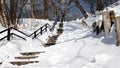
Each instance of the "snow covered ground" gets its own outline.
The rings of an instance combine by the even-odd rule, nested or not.
[[[64,33],[59,36],[57,41],[55,45],[50,47],[43,47],[43,45],[46,41],[49,35],[55,34],[55,31],[54,33],[50,32],[47,32],[40,36],[36,39],[32,39],[27,37],[27,41],[21,40],[23,39],[14,38],[10,41],[9,42],[5,40],[4,41],[0,41],[0,62],[4,62],[0,65],[0,68],[120,68],[120,47],[117,47],[116,44],[115,34],[114,27],[112,27],[112,31],[110,33],[109,37],[104,37],[103,33],[100,34],[96,36],[93,32],[91,27],[87,28],[82,27],[80,18],[74,21],[64,22]],[[19,52],[24,52],[27,51],[45,51],[45,53],[40,54],[38,58],[34,60],[39,60],[39,63],[36,63],[19,66],[13,65],[8,62],[16,60],[13,58],[16,56],[20,56]],[[23,28],[23,26],[22,25],[20,29],[26,33],[30,34],[31,33],[36,29],[45,23],[47,23],[52,24],[53,22],[52,21],[44,20],[33,20],[38,23],[33,26],[32,25],[33,30],[32,28],[31,30],[31,24],[28,23],[31,22],[30,19],[26,20],[25,18],[24,22],[28,24],[24,25],[25,26],[30,28]],[[91,25],[96,19],[92,17],[90,17],[86,20],[89,25]],[[117,11],[117,9],[118,8],[113,8],[116,9],[115,11]],[[1,28],[0,30],[2,30],[5,28]],[[4,35],[3,33],[0,37]],[[41,23],[43,24],[38,24]]]
[[[96,36],[93,32],[91,28],[83,28],[80,22],[82,21],[78,19],[76,21],[64,22],[64,30],[63,34],[58,37],[57,44],[53,46],[47,48],[43,47],[43,43],[45,43],[48,36],[53,34],[51,32],[43,33],[45,34],[41,36],[36,39],[27,38],[27,41],[20,39],[13,38],[13,40],[9,42],[4,40],[0,42],[1,43],[0,52],[0,61],[3,62],[0,66],[0,68],[12,68],[16,67],[25,68],[120,68],[120,48],[115,45],[116,42],[115,41],[114,28],[113,28],[109,37],[105,38],[102,33],[100,35]],[[41,61],[38,63],[31,64],[20,66],[15,66],[9,63],[11,61],[15,60],[14,57],[16,56],[20,56],[19,52],[24,52],[27,51],[45,51],[45,53],[39,55],[39,58],[35,59]],[[48,21],[47,21],[47,22],[51,23]]]

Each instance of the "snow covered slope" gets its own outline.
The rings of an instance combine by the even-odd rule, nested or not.
[[[111,32],[111,36],[110,36],[107,38],[104,37],[102,33],[100,35],[96,36],[93,32],[91,28],[86,28],[82,27],[81,22],[79,19],[75,21],[65,22],[64,23],[64,31],[62,35],[58,37],[57,43],[56,45],[46,48],[41,45],[43,45],[43,41],[46,41],[45,37],[46,38],[53,33],[50,32],[44,33],[45,34],[41,36],[37,39],[35,39],[27,38],[27,41],[24,41],[19,39],[15,39],[9,42],[6,42],[6,44],[1,46],[0,49],[0,56],[1,60],[0,61],[3,62],[1,66],[0,64],[0,68],[18,67],[23,68],[120,68],[120,48],[115,46],[115,40],[114,31]],[[31,64],[20,66],[15,66],[9,63],[11,60],[15,60],[14,57],[15,56],[20,56],[19,52],[23,52],[26,51],[45,51],[45,53],[39,55],[39,58],[35,59],[41,61],[38,63]],[[49,22],[48,20],[47,22]],[[20,42],[17,42],[18,41]]]
[[[20,39],[13,38],[13,40],[9,42],[5,40],[0,42],[0,62],[2,62],[2,65],[1,63],[0,68],[120,68],[120,47],[117,47],[116,44],[114,27],[112,27],[112,30],[109,37],[104,37],[102,33],[96,36],[93,32],[91,27],[87,28],[85,28],[81,25],[81,21],[82,20],[78,19],[74,21],[64,22],[64,33],[59,36],[57,41],[55,45],[47,48],[43,47],[43,43],[45,43],[49,35],[51,35],[55,33],[47,32],[40,36],[36,39],[27,38],[27,41],[24,41]],[[24,52],[26,51],[45,51],[45,53],[38,55],[40,56],[36,59],[34,60],[39,60],[39,63],[35,63],[26,65],[18,66],[15,65],[15,66],[9,63],[10,61],[17,60],[13,58],[16,56],[20,56],[19,52]],[[90,25],[99,18],[92,17],[90,15],[89,18],[85,21]],[[33,30],[29,30],[30,28],[27,30],[28,29],[23,29],[21,27],[21,30],[24,30],[25,33],[32,33]],[[114,8],[110,8],[110,10],[115,10],[116,15],[118,10],[120,6],[118,6]],[[39,21],[38,23],[42,23],[46,22],[52,24],[53,22],[46,20],[41,20],[41,22]],[[25,22],[30,22],[30,20],[29,20]],[[1,34],[0,37],[3,35],[5,34]],[[29,23],[27,24],[30,24],[29,26],[32,24]]]

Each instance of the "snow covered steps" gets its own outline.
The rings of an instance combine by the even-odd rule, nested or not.
[[[25,52],[19,53],[24,56],[28,56],[33,55],[33,56],[37,54],[44,53],[44,51],[40,51],[42,52]]]
[[[20,60],[24,59],[22,60],[27,59],[29,59],[27,60],[32,59],[38,58],[38,56],[18,56],[20,57],[15,57],[15,59],[22,59]]]
[[[25,65],[31,63],[38,63],[40,61],[13,61],[9,63],[11,63],[11,64],[20,66],[21,65]]]
[[[25,65],[31,63],[38,63],[39,61],[33,59],[40,57],[38,56],[40,53],[44,53],[44,51],[40,51],[42,52],[23,52],[19,53],[23,56],[15,57],[15,61],[12,61],[10,62],[11,64],[20,66],[21,65]],[[31,59],[32,59],[32,60],[31,61]]]

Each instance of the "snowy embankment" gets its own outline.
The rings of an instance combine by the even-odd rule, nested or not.
[[[78,21],[64,22],[64,31],[62,35],[58,38],[57,43],[55,46],[52,46],[46,49],[44,54],[43,55],[42,53],[38,59],[39,60],[41,61],[37,64],[32,64],[24,66],[23,67],[27,68],[32,67],[37,68],[118,68],[120,67],[119,62],[120,64],[120,57],[119,59],[120,53],[120,48],[115,46],[115,40],[114,42],[115,37],[114,35],[114,31],[111,32],[110,37],[106,38],[101,34],[97,36],[92,32],[91,28],[87,29],[83,28],[81,24],[80,25],[80,20],[76,20]]]
[[[6,42],[6,45],[2,45],[0,48],[0,52],[1,54],[0,56],[1,60],[3,63],[4,64],[0,65],[1,68],[10,67],[19,67],[10,64],[9,61],[14,60],[14,56],[20,56],[19,52],[30,51],[45,51],[45,53],[39,55],[39,58],[38,58],[34,60],[38,60],[41,62],[37,63],[20,66],[22,68],[120,68],[120,64],[119,66],[120,60],[120,48],[115,46],[115,44],[114,27],[113,30],[108,38],[105,38],[102,33],[100,35],[96,36],[93,32],[91,28],[87,29],[83,28],[81,24],[81,20],[77,20],[77,21],[64,22],[64,31],[62,35],[58,37],[57,44],[48,48],[45,48],[42,46],[43,44],[46,40],[48,36],[52,34],[51,32],[48,32],[36,39],[32,40],[31,38],[27,38],[27,41],[24,41],[19,39],[15,39],[9,42]],[[48,20],[47,22],[49,22]]]

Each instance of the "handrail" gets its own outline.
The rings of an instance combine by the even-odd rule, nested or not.
[[[30,36],[25,33],[17,29],[12,27],[13,29],[23,34],[28,37]]]
[[[8,37],[8,35],[5,36],[0,39],[0,41]]]
[[[26,41],[26,39],[25,38],[18,35],[14,33],[10,34],[13,35],[14,35],[20,38],[21,38]]]
[[[39,28],[29,35],[29,37],[33,35],[35,35],[33,34],[41,29],[43,28],[41,27]]]
[[[8,35],[5,36],[0,39],[0,41],[8,37]],[[12,35],[11,33],[10,36]]]
[[[52,29],[51,24],[50,26],[47,22],[47,26],[48,25],[51,32]]]
[[[6,32],[7,32],[7,35],[1,38],[0,41],[6,38],[7,38],[8,41],[10,41],[11,34],[12,35],[14,35],[18,37],[24,39],[22,40],[27,40],[25,38],[18,35],[14,33],[11,33],[12,28],[13,29],[28,37],[32,37],[30,36],[34,35],[33,38],[36,38],[40,33],[42,36],[44,29],[46,32],[48,27],[49,28],[51,32],[51,27],[47,22],[46,24],[34,31],[32,34],[28,35],[25,33],[19,30],[12,27],[10,27],[0,32],[0,34]],[[38,31],[39,31],[39,32],[38,33]]]
[[[12,27],[11,27],[9,28],[8,28],[4,30],[0,31],[0,34],[7,31],[8,29],[12,29]]]
[[[42,31],[45,30],[41,28],[46,27],[45,29],[48,28],[47,25],[48,25],[50,30],[51,32],[51,27],[47,22],[46,24],[36,30],[31,34],[30,33],[29,37],[33,35],[39,36],[38,35],[41,34],[42,36]],[[37,34],[36,33],[40,30],[41,31]]]

